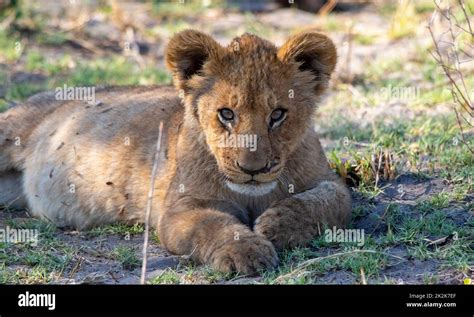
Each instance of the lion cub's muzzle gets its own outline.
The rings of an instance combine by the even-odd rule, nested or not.
[[[259,167],[254,164],[245,163],[241,163],[238,161],[236,161],[236,166],[243,172],[253,177],[255,175],[261,174],[265,174],[269,173],[277,166],[279,162],[277,160],[273,160],[271,161],[267,161],[265,165],[260,167]]]
[[[232,182],[243,184],[259,185],[260,184],[267,183],[275,181],[281,173],[282,167],[279,159],[275,159],[271,160],[265,160],[264,162],[260,162],[253,160],[236,160],[232,169],[228,170],[231,173],[226,173],[229,177]]]

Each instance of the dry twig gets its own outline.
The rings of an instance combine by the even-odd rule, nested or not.
[[[456,9],[460,10],[463,16],[463,21],[459,21],[452,7],[447,3],[446,8],[441,8],[439,3],[434,1],[436,8],[428,25],[428,29],[430,33],[434,46],[434,51],[430,52],[435,61],[440,65],[449,83],[454,104],[453,108],[460,131],[460,137],[459,141],[468,148],[470,152],[474,154],[474,150],[471,146],[470,142],[466,139],[466,134],[464,130],[463,125],[474,128],[474,104],[472,100],[471,92],[474,92],[474,87],[468,88],[465,81],[465,77],[468,71],[461,65],[474,61],[472,53],[466,53],[463,46],[469,46],[472,50],[473,46],[466,42],[462,42],[459,38],[464,33],[469,39],[474,39],[474,34],[464,0],[457,0],[457,4]],[[440,35],[438,39],[434,31],[434,23],[439,16],[448,26],[447,30]],[[446,45],[448,49],[443,49],[440,44]],[[467,116],[463,115],[464,112]]]
[[[147,204],[145,220],[144,243],[142,257],[143,255],[142,263],[141,278],[140,283],[145,285],[146,280],[147,258],[147,252],[149,237],[149,223],[152,205],[152,201],[154,190],[154,185],[157,173],[158,161],[161,148],[161,143],[163,126],[163,122],[160,122],[157,142],[153,165],[152,173],[149,190]]]

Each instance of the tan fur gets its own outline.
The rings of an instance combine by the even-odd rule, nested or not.
[[[52,221],[60,226],[70,226],[82,229],[97,225],[119,221],[130,223],[143,220],[159,122],[164,121],[163,149],[159,162],[159,174],[156,182],[152,220],[165,247],[172,253],[191,255],[196,261],[210,264],[222,271],[237,271],[254,274],[258,269],[276,266],[278,258],[275,250],[288,246],[306,245],[325,225],[343,227],[350,217],[350,193],[329,167],[313,127],[312,119],[319,98],[326,88],[336,62],[336,51],[332,42],[322,34],[312,33],[296,35],[280,48],[254,35],[244,34],[224,48],[207,35],[193,30],[177,33],[170,41],[166,54],[166,62],[173,75],[176,90],[169,87],[122,87],[99,89],[96,94],[99,105],[89,105],[82,101],[58,102],[49,94],[35,96],[25,103],[0,115],[0,175],[22,173],[23,191],[32,214]],[[258,135],[257,149],[253,151],[242,147],[221,147],[219,141],[224,135]],[[287,115],[281,125],[273,129],[269,128],[269,117],[275,108],[285,108]],[[217,113],[222,107],[234,110],[235,120],[229,128],[219,121]],[[265,169],[253,176],[254,188],[246,184],[253,177],[242,169],[253,170]],[[234,191],[242,189],[255,188],[250,194]],[[274,184],[275,188],[267,193],[260,189]],[[22,142],[18,145],[14,141],[18,136]]]

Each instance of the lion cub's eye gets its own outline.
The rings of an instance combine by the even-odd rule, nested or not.
[[[225,108],[223,108],[218,110],[218,115],[219,119],[222,123],[227,124],[234,119],[234,113],[231,109]]]
[[[271,113],[270,118],[270,125],[269,123],[270,128],[275,128],[279,126],[283,121],[286,117],[286,110],[284,109],[278,108]]]

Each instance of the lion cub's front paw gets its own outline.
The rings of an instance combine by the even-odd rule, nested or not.
[[[249,235],[251,236],[242,237],[238,240],[234,240],[219,247],[212,255],[210,262],[215,269],[222,272],[239,272],[250,275],[257,273],[258,270],[263,269],[267,269],[275,267],[278,263],[278,257],[276,252],[272,243],[260,236],[256,235]]]
[[[280,250],[286,247],[292,247],[307,245],[317,233],[317,228],[313,227],[303,219],[299,219],[298,214],[296,213],[290,208],[283,206],[279,206],[267,210],[255,221],[254,232],[265,237],[267,239],[272,242],[276,249]]]

